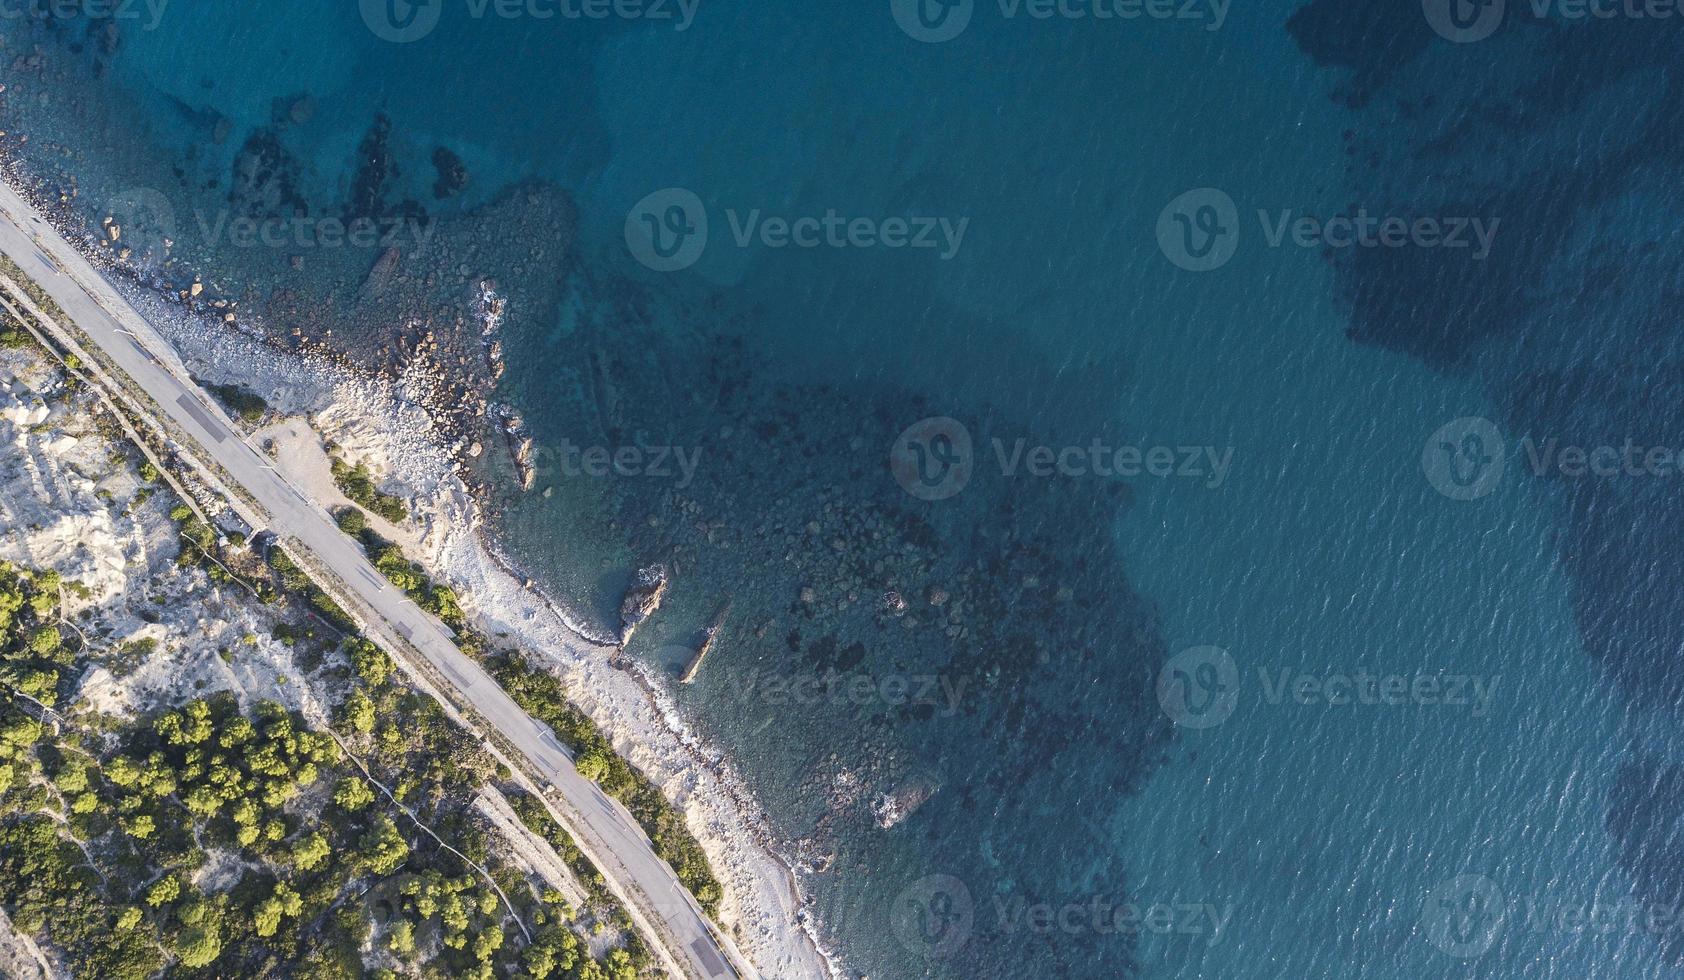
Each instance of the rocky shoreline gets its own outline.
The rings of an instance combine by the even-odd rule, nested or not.
[[[62,230],[175,347],[198,378],[255,390],[283,415],[306,415],[318,433],[370,462],[390,488],[401,488],[415,515],[420,551],[412,556],[461,591],[471,614],[489,634],[512,637],[560,673],[579,706],[612,738],[617,749],[653,779],[686,815],[726,890],[722,922],[757,967],[772,976],[841,976],[840,962],[823,945],[792,864],[782,853],[752,792],[722,753],[703,744],[650,671],[638,664],[609,662],[613,642],[591,636],[563,606],[543,594],[484,533],[489,490],[473,467],[489,415],[497,420],[518,473],[523,465],[519,417],[497,412],[483,393],[447,367],[449,345],[425,331],[399,340],[397,356],[370,369],[332,345],[330,328],[315,338],[295,328],[286,336],[267,329],[256,307],[132,264],[110,222],[97,234],[87,233],[70,195],[26,174],[16,161],[4,161],[8,181]],[[496,374],[495,332],[505,307],[490,279],[478,279],[485,364]]]

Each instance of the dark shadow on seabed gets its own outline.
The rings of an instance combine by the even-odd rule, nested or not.
[[[1677,18],[1539,19],[1528,4],[1512,4],[1489,38],[1458,45],[1435,36],[1414,0],[1362,3],[1316,0],[1293,17],[1289,26],[1305,51],[1330,70],[1333,100],[1349,112],[1348,169],[1354,197],[1408,211],[1501,216],[1503,243],[1483,265],[1453,261],[1444,250],[1352,249],[1336,261],[1338,287],[1350,310],[1351,339],[1407,354],[1444,371],[1477,378],[1499,407],[1513,466],[1531,466],[1525,443],[1650,448],[1683,446],[1684,335],[1676,314],[1684,272],[1676,242],[1684,211],[1675,176],[1684,164],[1684,94],[1675,68],[1684,52],[1684,25]],[[1559,558],[1571,576],[1573,605],[1585,649],[1601,663],[1637,712],[1657,711],[1675,724],[1684,699],[1684,625],[1676,600],[1684,591],[1684,507],[1675,476],[1568,477],[1553,469],[1542,477],[1561,499]],[[1684,887],[1676,830],[1664,813],[1677,796],[1677,763],[1654,755],[1637,742],[1608,803],[1607,827],[1636,897],[1658,906],[1676,905]],[[1684,955],[1675,940],[1662,936],[1661,947],[1675,963]]]
[[[753,346],[759,312],[649,289],[575,241],[575,211],[566,191],[547,181],[484,189],[465,207],[445,178],[406,163],[402,125],[372,115],[334,173],[316,172],[303,151],[317,107],[307,93],[277,92],[269,119],[243,132],[218,113],[175,99],[169,126],[134,131],[158,93],[121,91],[108,74],[121,42],[74,23],[20,26],[8,34],[27,79],[8,93],[7,120],[37,135],[17,153],[50,187],[64,189],[93,237],[130,252],[143,274],[198,304],[282,326],[282,344],[300,334],[396,372],[418,364],[465,384],[428,407],[473,420],[498,372],[545,407],[528,422],[540,445],[582,431],[613,445],[652,439],[707,451],[692,485],[629,481],[558,491],[555,500],[604,517],[594,553],[626,562],[668,561],[680,571],[668,623],[639,642],[687,641],[723,597],[733,602],[728,634],[697,686],[682,693],[706,728],[752,777],[780,835],[819,874],[812,882],[828,930],[859,945],[852,965],[878,975],[1088,976],[1127,969],[1133,944],[1124,936],[1057,937],[1007,931],[992,903],[1000,893],[1056,898],[1075,891],[1127,897],[1130,880],[1111,850],[1112,814],[1164,759],[1171,731],[1152,694],[1164,647],[1151,603],[1132,592],[1110,531],[1129,497],[1120,481],[1013,481],[982,473],[960,497],[935,504],[908,496],[889,474],[886,451],[903,429],[927,415],[961,415],[979,439],[1025,435],[1057,443],[1056,406],[1090,413],[1128,368],[1103,364],[1078,381],[1029,356],[1030,344],[1002,339],[991,351],[1030,378],[1061,380],[999,406],[958,394],[938,400],[881,379],[797,380]],[[306,250],[243,247],[215,229],[221,216],[265,222],[330,219],[416,222],[428,235],[412,246]],[[950,957],[926,960],[916,931],[896,930],[896,900],[935,874],[960,880],[974,901],[973,937]],[[509,303],[505,331],[557,336],[557,355],[535,354],[501,366],[488,360],[476,302],[486,276]],[[558,511],[495,481],[514,552],[539,544]],[[834,674],[867,680],[871,693],[790,704],[765,683]],[[156,189],[171,220],[143,208],[108,215],[121,194],[68,195],[79,187]],[[580,351],[591,351],[618,390],[618,415],[602,415]],[[925,302],[922,324],[959,333],[975,326],[958,312]],[[499,461],[501,432],[460,425],[464,443],[478,437]],[[905,294],[886,289],[860,315],[884,317]],[[169,232],[173,262],[151,263],[146,249]],[[586,311],[564,336],[552,322],[576,306]],[[902,202],[940,198],[940,190],[907,186]],[[59,103],[23,105],[17,96],[51,91]],[[1071,423],[1084,440],[1107,430]]]

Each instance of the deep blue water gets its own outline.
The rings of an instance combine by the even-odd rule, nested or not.
[[[748,776],[850,968],[873,977],[1656,977],[1679,957],[1681,753],[1676,474],[1536,475],[1527,445],[1683,447],[1678,340],[1678,20],[1541,20],[1517,4],[1487,39],[1454,44],[1431,29],[1441,5],[1391,0],[1188,7],[1203,19],[1040,19],[981,1],[953,40],[916,41],[885,4],[702,2],[692,24],[476,16],[463,0],[411,44],[382,39],[353,4],[235,5],[175,0],[156,25],[6,21],[4,116],[14,150],[95,222],[153,191],[176,219],[166,278],[200,271],[217,289],[365,350],[420,321],[477,353],[477,327],[457,321],[471,279],[491,275],[510,302],[497,400],[521,412],[541,450],[534,489],[519,491],[498,451],[488,454],[504,546],[584,618],[607,622],[635,565],[664,560],[676,570],[673,598],[631,652],[674,678],[701,628],[729,603],[720,645],[680,705]],[[199,217],[291,212],[436,221],[436,236],[404,256],[420,286],[389,304],[358,289],[378,250],[240,247]],[[1496,228],[1484,255],[1417,237],[1392,248],[1270,242],[1273,223],[1356,213]],[[704,212],[707,247],[675,272],[640,265],[651,220],[668,246]],[[756,220],[834,215],[870,229],[789,248]],[[1093,473],[1091,447],[1163,447],[1174,463],[1127,478]],[[568,447],[645,450],[628,473],[594,478]],[[1357,673],[1398,679],[1394,704],[1326,695]],[[931,465],[959,434],[951,418],[973,444],[962,490]],[[467,184],[441,199],[436,148],[460,158]],[[1495,483],[1457,482],[1483,454],[1508,461]],[[1234,254],[1211,271],[1193,271],[1214,229]],[[899,217],[935,247],[883,247]],[[886,795],[917,806],[886,830],[877,817]],[[1063,471],[1034,476],[1033,446],[1065,459]],[[147,219],[134,216],[123,238],[145,252]]]

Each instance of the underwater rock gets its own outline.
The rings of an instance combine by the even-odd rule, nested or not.
[[[401,258],[401,252],[394,246],[385,249],[375,261],[366,277],[362,288],[365,293],[382,288],[389,283],[395,274]]]
[[[379,113],[359,145],[358,166],[354,177],[346,219],[353,220],[360,217],[379,218],[383,212],[387,180],[395,174],[389,146],[391,121],[384,113]]]
[[[308,205],[297,189],[298,164],[286,151],[273,131],[265,129],[256,132],[245,142],[233,161],[231,183],[228,199],[237,214],[253,218],[289,217],[308,213]]]
[[[467,186],[469,178],[466,166],[458,156],[444,146],[438,146],[433,152],[432,159],[437,175],[433,190],[435,198],[442,200],[458,194]]]
[[[303,94],[292,99],[287,110],[287,116],[293,124],[302,125],[307,123],[314,117],[316,110],[316,103],[313,97],[307,94]]]

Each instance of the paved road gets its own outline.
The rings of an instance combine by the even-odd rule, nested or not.
[[[450,630],[386,582],[353,541],[339,530],[326,510],[300,493],[244,438],[225,413],[189,379],[156,331],[44,220],[11,189],[0,182],[0,249],[41,285],[75,323],[198,446],[186,447],[197,456],[212,459],[262,507],[270,528],[293,549],[313,555],[317,563],[333,570],[379,620],[368,624],[377,639],[401,635],[453,683],[461,696],[527,757],[533,770],[544,774],[577,814],[566,825],[609,880],[611,889],[647,923],[655,918],[664,923],[665,937],[653,937],[691,978],[752,977],[752,970],[721,946],[705,917],[665,863],[658,858],[630,813],[577,773],[570,756],[548,728],[529,716],[472,660],[455,648]]]

